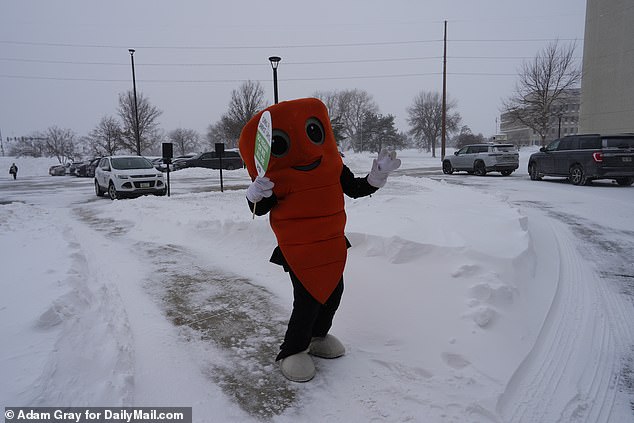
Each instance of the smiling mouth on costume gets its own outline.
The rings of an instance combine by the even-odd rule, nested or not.
[[[316,168],[320,165],[322,157],[320,157],[315,161],[307,165],[295,166],[292,167],[293,169],[301,171],[310,171]]]

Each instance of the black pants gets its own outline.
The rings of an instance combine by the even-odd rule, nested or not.
[[[343,292],[343,276],[327,301],[323,305],[313,298],[305,288],[293,272],[289,270],[289,274],[293,285],[294,300],[293,305],[293,309],[285,336],[284,341],[280,347],[280,352],[275,360],[277,361],[306,350],[309,346],[312,337],[323,337],[327,334],[331,327],[334,316],[339,306]]]

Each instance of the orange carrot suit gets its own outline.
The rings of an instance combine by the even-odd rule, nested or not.
[[[272,153],[266,175],[275,184],[273,191],[278,203],[270,210],[270,223],[284,258],[309,293],[323,305],[342,278],[347,255],[347,241],[343,233],[346,221],[343,192],[340,181],[343,163],[337,147],[326,107],[319,99],[309,98],[284,102],[267,108],[271,115],[273,134]],[[263,110],[249,121],[241,133],[239,144],[240,152],[253,181],[257,175],[254,157],[255,141],[258,123]],[[315,125],[320,125],[323,130],[323,138],[316,137]],[[285,152],[279,145],[285,142],[289,145]]]

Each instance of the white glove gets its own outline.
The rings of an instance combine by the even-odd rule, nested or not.
[[[269,197],[273,194],[272,188],[274,187],[274,183],[268,178],[266,176],[262,177],[258,177],[248,186],[246,195],[247,199],[253,203],[257,203],[265,197]]]
[[[368,183],[376,188],[380,188],[385,185],[389,173],[399,168],[401,164],[401,160],[396,158],[396,151],[387,152],[389,151],[386,149],[382,149],[378,155],[377,159],[374,159],[372,168],[367,178]]]

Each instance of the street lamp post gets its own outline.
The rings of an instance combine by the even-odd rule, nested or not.
[[[131,57],[132,73],[133,87],[134,100],[135,122],[135,137],[136,143],[137,155],[141,156],[141,149],[139,127],[138,106],[136,88],[135,76],[134,55],[135,49],[128,49]]]
[[[446,73],[447,51],[447,22],[445,19],[444,24],[444,43],[443,66],[443,80],[442,103],[441,126],[441,161],[445,159],[446,143],[446,79],[447,71]],[[433,155],[435,158],[435,149]]]
[[[277,70],[279,63],[281,60],[281,58],[277,56],[271,56],[269,58],[273,71],[274,92],[274,96],[275,104],[279,103],[278,102],[278,95],[277,74]]]

